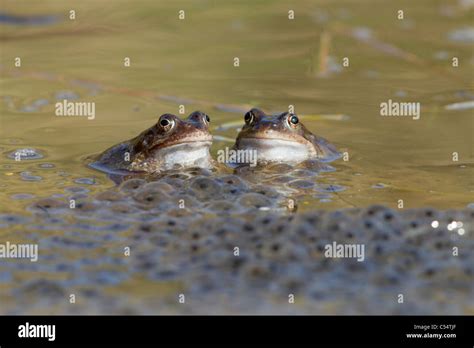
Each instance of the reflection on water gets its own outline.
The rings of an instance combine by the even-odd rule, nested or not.
[[[433,216],[424,217],[424,211],[408,212],[410,208],[458,209],[440,214],[439,219],[469,219],[469,211],[460,211],[474,203],[473,107],[472,6],[463,0],[434,6],[428,0],[405,4],[405,20],[396,19],[397,6],[388,2],[378,7],[375,16],[373,1],[324,3],[279,1],[226,3],[181,1],[166,3],[143,0],[131,5],[127,2],[5,2],[0,17],[1,61],[0,136],[0,207],[0,241],[39,242],[41,261],[36,264],[11,260],[1,263],[0,278],[7,284],[0,303],[13,302],[0,312],[25,312],[11,298],[31,299],[37,312],[126,312],[187,311],[153,298],[157,293],[172,298],[178,292],[222,294],[231,287],[245,295],[257,289],[280,297],[293,290],[312,304],[310,312],[344,312],[342,297],[355,293],[371,295],[382,313],[406,312],[385,301],[382,283],[395,293],[405,283],[407,293],[416,293],[417,285],[427,289],[456,280],[457,301],[440,309],[446,313],[472,312],[472,269],[466,256],[449,265],[446,256],[453,243],[461,241],[472,251],[472,223],[466,223],[464,236],[441,232],[432,239],[429,230]],[[273,112],[287,111],[291,104],[308,129],[336,144],[345,157],[318,171],[304,165],[240,171],[229,185],[221,180],[232,171],[199,174],[205,189],[196,190],[194,175],[181,173],[158,180],[161,186],[135,194],[85,165],[87,158],[148,128],[165,112],[203,110],[212,117],[213,155],[236,138],[245,111],[255,106]],[[384,271],[377,272],[377,262],[328,264],[318,253],[318,243],[331,242],[337,233],[369,245]],[[64,99],[96,103],[96,119],[54,116],[55,103]],[[390,100],[421,103],[421,118],[380,116],[380,103]],[[233,304],[223,298],[218,311],[252,311],[260,297],[246,297]],[[72,287],[88,301],[84,308],[69,309],[57,304],[56,298],[67,295]],[[383,213],[367,222],[365,207],[382,203],[395,218],[389,228]],[[190,210],[183,217],[170,200],[177,194],[187,197]],[[121,295],[132,290],[143,302],[121,306]],[[435,312],[434,304],[424,299],[412,312]],[[273,308],[270,299],[261,303],[260,312],[286,312],[282,307]],[[238,242],[245,261],[236,261],[230,253]],[[125,245],[138,250],[130,259],[122,257]],[[415,250],[429,242],[438,255]],[[372,312],[362,305],[348,308],[348,313]],[[68,200],[75,199],[79,205],[72,213]],[[295,200],[296,212],[287,209],[289,199]],[[72,7],[76,10],[76,20],[67,18]],[[288,20],[288,9],[295,10],[295,20]],[[186,10],[186,20],[179,20],[177,12]],[[389,242],[373,243],[388,234]],[[221,178],[205,182],[206,174]],[[354,211],[334,211],[343,208],[362,208]],[[332,222],[342,224],[335,233]],[[212,249],[212,261],[204,255]],[[217,226],[230,228],[222,233]],[[424,276],[422,286],[416,279]]]

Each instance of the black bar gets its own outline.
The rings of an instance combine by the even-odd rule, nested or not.
[[[73,344],[77,345],[94,344],[133,345],[154,344],[205,344],[222,345],[231,343],[246,344],[283,344],[287,345],[316,344],[332,345],[337,344],[388,344],[395,345],[404,344],[430,346],[461,346],[472,347],[474,340],[474,317],[470,316],[2,316],[0,320],[0,347],[7,348],[12,346]],[[50,342],[47,338],[19,338],[19,327],[27,323],[35,325],[55,325],[55,340]],[[433,338],[408,338],[407,334],[431,335],[436,334],[456,334],[455,338],[451,337]]]

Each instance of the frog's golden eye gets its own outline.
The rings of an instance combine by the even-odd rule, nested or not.
[[[287,119],[288,123],[290,127],[294,128],[298,125],[299,121],[299,120],[297,116],[293,114],[289,114],[289,115]]]
[[[159,124],[163,130],[168,131],[174,126],[174,120],[167,117],[163,117],[159,120]]]
[[[250,111],[245,114],[244,119],[245,123],[249,125],[250,124],[253,122],[254,118],[254,116],[252,112]]]

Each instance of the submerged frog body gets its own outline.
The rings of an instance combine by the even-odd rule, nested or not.
[[[140,172],[154,173],[171,169],[175,167],[197,167],[210,168],[212,161],[209,151],[212,141],[212,135],[208,132],[209,116],[201,112],[197,111],[189,115],[187,119],[183,120],[172,114],[162,114],[157,123],[134,138],[114,146],[103,152],[91,166],[100,170],[113,173]]]
[[[313,159],[324,161],[330,161],[339,158],[340,154],[335,147],[325,139],[310,132],[299,120],[298,116],[294,114],[286,112],[274,115],[267,115],[261,110],[254,108],[245,114],[245,124],[238,135],[234,146],[234,150],[256,151],[257,159],[258,163],[273,162],[279,162],[298,163],[306,160]]]

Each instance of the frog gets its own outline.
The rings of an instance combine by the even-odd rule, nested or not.
[[[109,148],[94,158],[93,162],[88,165],[95,169],[115,174],[140,173],[160,173],[171,169],[195,167],[204,168],[211,168],[213,163],[210,153],[210,148],[213,138],[209,131],[210,116],[200,111],[194,111],[185,120],[173,114],[167,113],[160,116],[155,124],[132,139],[122,142]]]
[[[329,162],[341,157],[341,154],[334,145],[324,138],[314,134],[304,126],[299,117],[295,113],[286,112],[269,115],[256,107],[245,113],[244,120],[245,123],[238,134],[232,150],[240,151],[256,152],[257,162],[261,164],[276,162],[294,164],[300,163],[309,160],[315,160],[325,162]]]

